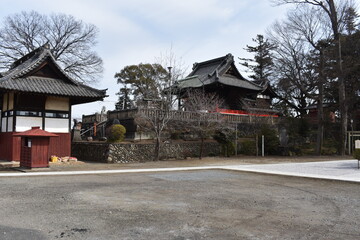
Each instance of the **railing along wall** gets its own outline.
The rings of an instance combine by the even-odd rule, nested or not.
[[[181,121],[182,120],[188,121],[195,120],[202,119],[209,121],[219,121],[231,123],[254,123],[271,124],[275,124],[279,122],[279,117],[271,116],[242,115],[231,114],[213,113],[192,112],[188,111],[177,111],[175,110],[167,112],[161,110],[153,109],[130,109],[132,110],[114,111],[108,111],[108,120],[119,119],[130,119],[134,118],[138,114],[142,114],[149,117],[158,115],[169,114],[168,118],[175,120]]]
[[[96,114],[87,115],[83,115],[82,118],[82,123],[87,123],[102,122],[106,120],[107,120],[107,116],[106,114],[94,113]]]

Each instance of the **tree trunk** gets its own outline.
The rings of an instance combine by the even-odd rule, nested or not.
[[[324,94],[324,85],[325,81],[324,76],[324,58],[323,51],[324,50],[320,49],[320,54],[319,75],[319,86],[318,84],[319,91],[317,108],[318,112],[317,116],[318,122],[317,136],[316,147],[316,153],[317,155],[321,155],[323,143],[324,133],[324,112],[323,108]]]
[[[158,161],[160,157],[160,149],[161,141],[160,137],[156,137],[155,151],[154,154],[154,161]]]
[[[337,50],[336,52],[337,58],[338,83],[339,85],[339,101],[340,109],[339,107],[341,118],[341,135],[340,139],[341,143],[340,148],[340,154],[345,156],[346,144],[347,119],[346,93],[343,71],[342,62],[341,46],[341,42],[339,30],[338,16],[334,0],[328,0],[329,9],[328,13],[330,18]]]
[[[318,107],[318,117],[317,115],[318,121],[317,137],[316,148],[316,153],[317,155],[321,155],[323,142],[324,129],[324,125],[323,102],[322,104],[323,97],[319,98]]]
[[[340,153],[341,155],[345,155],[346,148],[346,144],[347,138],[346,140],[347,124],[347,108],[346,103],[345,86],[343,78],[341,81],[339,78],[339,99],[341,118],[341,146]]]
[[[204,154],[204,139],[202,136],[201,138],[200,153],[199,159],[203,159],[202,158]]]
[[[203,154],[203,150],[204,146],[203,148],[204,143],[204,139],[202,136],[201,139],[200,152],[199,159],[202,159]]]
[[[337,61],[338,73],[339,95],[339,100],[341,120],[341,142],[340,153],[341,155],[345,155],[347,137],[346,139],[347,125],[347,118],[348,118],[347,114],[346,97],[345,80],[343,75],[342,60],[341,49],[340,34],[337,34],[336,40],[337,48]]]

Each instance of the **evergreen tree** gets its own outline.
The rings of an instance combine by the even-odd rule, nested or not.
[[[248,46],[244,49],[248,52],[254,54],[254,59],[244,58],[239,58],[242,62],[239,63],[244,66],[250,70],[253,74],[248,77],[257,80],[269,80],[271,73],[271,68],[273,64],[271,53],[271,51],[275,49],[275,45],[271,44],[267,39],[265,39],[263,35],[257,35],[256,38],[252,39],[256,44],[256,46],[252,46],[246,45]]]
[[[344,22],[347,35],[350,35],[355,32],[357,28],[359,25],[357,22],[359,15],[356,11],[356,9],[352,6],[351,6],[345,11]]]
[[[167,84],[169,80],[169,75],[167,71],[159,64],[144,64],[140,63],[139,65],[132,65],[124,67],[120,72],[115,74],[116,79],[118,84],[129,86],[128,90],[123,89],[119,91],[118,95],[122,96],[126,93],[128,98],[132,97],[134,101],[142,99],[155,99],[160,98],[160,90],[165,88],[163,87],[168,85]]]
[[[118,101],[115,105],[116,110],[122,110],[131,109],[133,106],[132,102],[130,98],[130,89],[125,86],[126,87],[120,88],[120,91],[116,94],[119,96]]]

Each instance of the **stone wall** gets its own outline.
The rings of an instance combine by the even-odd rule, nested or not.
[[[107,161],[109,154],[109,145],[108,143],[100,142],[72,142],[71,149],[71,156],[77,157],[80,160],[90,161],[97,162],[107,162]]]
[[[72,156],[76,157],[80,160],[89,161],[111,163],[117,163],[140,162],[150,161],[153,159],[155,144],[135,144],[119,143],[115,144],[96,142],[76,142],[72,144]],[[160,159],[184,159],[188,157],[198,157],[200,150],[200,142],[189,142],[184,143],[171,143],[163,144],[160,155]],[[203,156],[218,156],[220,152],[220,145],[216,142],[206,142],[204,145],[204,151]]]

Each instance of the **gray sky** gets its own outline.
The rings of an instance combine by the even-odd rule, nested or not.
[[[8,15],[24,11],[34,10],[44,14],[59,13],[69,14],[88,23],[96,25],[100,31],[96,50],[104,62],[105,69],[103,77],[95,87],[102,89],[108,88],[108,98],[101,102],[73,106],[73,117],[79,117],[83,114],[91,114],[100,111],[102,106],[112,110],[117,99],[116,93],[120,86],[116,84],[115,73],[120,71],[125,66],[134,64],[155,62],[156,58],[172,49],[176,56],[182,61],[189,72],[193,63],[203,61],[231,53],[236,57],[249,57],[243,48],[247,45],[253,45],[252,40],[257,34],[264,34],[265,30],[277,19],[283,18],[286,13],[286,7],[272,7],[269,0],[101,0],[63,0],[59,1],[39,0],[1,0],[0,19]]]

